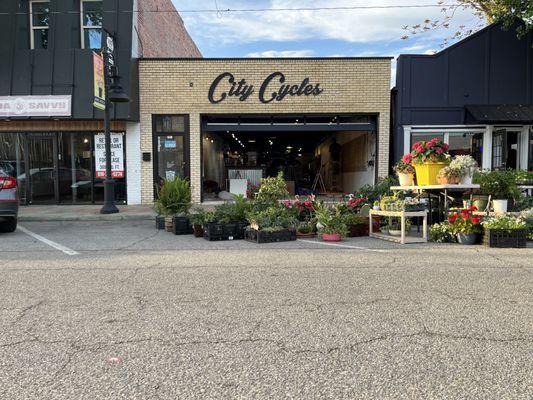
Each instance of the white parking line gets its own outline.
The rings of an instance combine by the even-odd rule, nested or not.
[[[17,229],[34,238],[66,254],[71,256],[78,255],[79,253],[69,248],[57,243],[52,241],[25,228],[19,225],[18,225]]]
[[[389,250],[373,249],[368,248],[364,247],[347,245],[348,244],[327,243],[329,242],[315,241],[302,239],[298,239],[298,241],[322,245],[340,247],[346,248],[355,249],[372,252],[385,253],[389,252]]]

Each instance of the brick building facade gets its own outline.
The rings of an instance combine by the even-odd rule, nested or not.
[[[213,192],[232,191],[226,186],[234,169],[255,170],[264,173],[268,161],[254,160],[270,152],[257,149],[259,142],[275,147],[278,142],[283,144],[287,159],[294,153],[295,164],[287,167],[286,172],[295,175],[304,174],[293,170],[313,161],[313,155],[322,164],[312,175],[322,174],[326,184],[348,193],[354,189],[353,184],[373,183],[378,176],[387,176],[389,171],[390,91],[390,74],[391,62],[390,58],[262,59],[145,59],[139,61],[140,97],[140,147],[143,158],[141,165],[141,192],[143,204],[151,204],[154,199],[154,188],[159,179],[180,174],[190,178],[194,202],[206,200],[205,196],[217,196]],[[298,161],[306,156],[304,147],[313,140],[313,146],[309,151],[309,161]],[[287,95],[272,99],[272,92],[282,93],[285,87]],[[342,154],[342,161],[335,148],[337,141]],[[179,160],[180,168],[175,160],[167,158],[170,153]],[[348,151],[359,154],[358,159],[351,157]],[[209,173],[220,178],[207,177]]]

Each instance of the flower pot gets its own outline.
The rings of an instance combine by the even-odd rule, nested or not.
[[[423,164],[414,164],[416,172],[417,183],[419,186],[438,185],[437,176],[440,170],[446,166],[446,163],[425,163]]]
[[[379,205],[375,206],[377,205],[373,206],[373,210],[378,211],[380,211],[380,206]]]
[[[297,231],[296,234],[297,237],[300,238],[312,238],[316,236],[316,234],[315,232],[303,233]]]
[[[400,173],[398,173],[398,177],[400,186],[413,186],[414,184],[414,175],[410,174]]]
[[[389,229],[388,231],[389,235],[394,236],[399,236],[397,237],[401,236],[401,230]]]
[[[356,225],[352,224],[347,226],[349,232],[348,237],[355,237],[368,236],[369,234],[369,225],[367,224],[358,224]]]
[[[452,184],[458,184],[459,182],[459,178],[457,177],[444,177],[438,176],[437,179],[439,184],[443,185]]]
[[[204,231],[202,225],[194,224],[193,227],[193,232],[194,236],[198,238],[202,238],[204,235]]]
[[[486,195],[477,195],[473,196],[473,206],[475,206],[479,211],[483,211],[487,208],[488,202],[488,196]]]
[[[169,216],[165,217],[165,231],[168,232],[172,232],[173,228],[173,218],[172,216]]]
[[[165,217],[160,215],[159,215],[155,217],[156,225],[156,229],[161,230],[165,229]]]
[[[323,235],[322,233],[322,240],[324,241],[333,242],[337,242],[342,240],[342,239],[341,235],[337,233],[329,234],[324,233]]]
[[[468,174],[463,176],[462,177],[460,183],[464,185],[471,185],[473,177],[471,173]]]
[[[475,234],[464,234],[460,233],[456,235],[456,236],[458,243],[464,245],[473,245],[476,243],[477,235]]]
[[[507,199],[503,200],[499,199],[500,200],[494,200],[492,201],[493,209],[496,214],[504,214],[507,212],[508,206],[508,201]]]

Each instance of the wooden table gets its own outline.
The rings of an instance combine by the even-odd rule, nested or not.
[[[438,195],[443,197],[443,212],[444,220],[448,219],[449,209],[448,192],[456,192],[458,191],[463,192],[469,190],[479,189],[481,185],[477,184],[447,184],[443,185],[434,185],[420,186],[416,185],[412,186],[393,186],[390,188],[391,190],[420,192],[429,192],[427,193],[436,192]],[[429,196],[429,206],[431,211],[431,196]]]
[[[392,211],[370,210],[369,215],[369,236],[380,239],[396,242],[403,244],[414,243],[426,243],[428,240],[428,211]],[[400,237],[378,233],[373,233],[372,215],[380,216],[400,218],[401,230],[401,235]],[[412,217],[423,217],[423,229],[422,238],[418,237],[406,236],[405,227],[406,229],[406,219]]]

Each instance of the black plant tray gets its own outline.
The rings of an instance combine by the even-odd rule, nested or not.
[[[247,229],[245,232],[245,240],[256,243],[270,243],[288,241],[293,241],[297,238],[295,230],[289,230],[289,229],[277,231],[266,231],[251,229]]]
[[[192,234],[193,230],[192,226],[188,217],[178,216],[174,216],[173,219],[173,233],[176,235],[183,235]]]
[[[161,230],[165,229],[165,217],[160,215],[159,215],[155,217],[155,223],[156,229]]]
[[[486,229],[484,231],[483,243],[485,246],[497,248],[523,248],[527,247],[527,229],[506,230]]]
[[[211,241],[226,240],[240,240],[244,239],[244,231],[248,223],[244,221],[239,221],[235,222],[232,222],[225,224],[214,223],[212,222],[204,224],[204,239]]]

